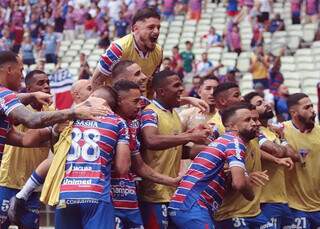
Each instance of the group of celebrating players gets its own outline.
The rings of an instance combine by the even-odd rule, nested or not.
[[[145,228],[149,229],[166,228],[240,228],[244,229],[259,228],[320,228],[320,140],[320,128],[315,122],[315,113],[308,95],[301,93],[292,94],[288,99],[288,106],[292,121],[274,125],[270,121],[274,119],[272,109],[259,94],[252,92],[242,97],[238,85],[233,83],[220,83],[214,75],[202,78],[199,93],[201,99],[183,97],[183,83],[177,74],[169,70],[157,71],[162,59],[162,52],[157,40],[160,30],[160,17],[155,10],[146,8],[138,11],[133,19],[131,34],[113,42],[102,57],[91,80],[79,80],[72,87],[74,105],[71,109],[56,111],[49,105],[50,91],[48,76],[44,72],[37,70],[29,72],[24,79],[28,93],[16,93],[20,86],[23,66],[19,57],[8,51],[0,52],[0,107],[1,111],[0,130],[0,151],[2,156],[0,171],[0,215],[1,229],[8,228],[11,223],[23,228],[39,228],[39,197],[36,190],[43,185],[40,198],[42,202],[55,207],[55,228],[77,229],[122,228]],[[176,108],[184,105],[192,106],[178,114]],[[191,164],[184,169],[183,163]]]

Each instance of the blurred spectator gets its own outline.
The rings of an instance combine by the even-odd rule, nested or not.
[[[51,18],[51,13],[49,11],[45,11],[43,14],[43,17],[41,17],[40,21],[43,28],[45,28],[49,25],[54,26],[54,21],[52,17]]]
[[[319,23],[315,34],[314,41],[320,41],[320,25]]]
[[[275,108],[277,116],[278,122],[282,122],[291,119],[288,109],[287,104],[287,100],[289,95],[289,91],[287,86],[281,84],[278,90],[278,95],[279,95],[276,99],[276,108]]]
[[[224,75],[219,77],[219,82],[221,83],[225,83],[229,82],[239,84],[240,76],[241,78],[240,73],[240,72],[237,68],[233,67],[235,68],[228,68],[227,73]]]
[[[172,66],[171,59],[169,57],[165,57],[162,62],[161,70],[172,70]]]
[[[177,2],[177,0],[163,0],[162,7],[162,13],[164,20],[170,21],[174,20],[175,12],[175,6]]]
[[[71,41],[75,39],[75,26],[76,20],[74,12],[74,7],[71,5],[69,5],[65,20],[64,29],[65,39]]]
[[[283,19],[281,19],[281,17],[279,13],[278,12],[272,20],[271,20],[269,28],[269,32],[273,33],[277,31],[283,31],[285,29],[285,25]]]
[[[35,69],[43,71],[45,70],[45,63],[46,63],[45,59],[38,59],[37,62],[36,68]]]
[[[91,2],[90,7],[88,11],[89,14],[94,18],[97,16],[98,12],[99,11],[96,3],[95,2]]]
[[[88,12],[86,15],[86,19],[84,24],[85,32],[85,38],[87,39],[94,38],[96,35],[97,25],[95,20]]]
[[[2,37],[0,39],[0,51],[6,51],[11,50],[12,46],[12,40],[10,38],[10,32],[8,27],[5,27],[2,32]]]
[[[37,14],[33,13],[31,13],[31,18],[29,22],[27,23],[27,27],[29,31],[32,41],[33,44],[36,44],[40,35],[40,31],[41,27],[40,20]]]
[[[119,21],[119,13],[121,9],[121,5],[122,5],[121,1],[115,0],[109,0],[108,5],[107,4],[108,8],[109,15],[113,22],[117,21],[118,19]]]
[[[269,70],[268,56],[264,54],[264,50],[262,45],[258,45],[256,48],[255,54],[254,52],[250,60],[250,66],[249,70],[252,74],[253,79],[253,83],[254,85],[259,82],[263,85],[265,89],[269,88],[268,81],[268,68]]]
[[[272,5],[273,1],[271,0],[258,0],[257,3],[257,8],[259,12],[258,18],[259,22],[264,23],[266,25],[267,25],[270,17],[270,14],[272,10]]]
[[[54,20],[54,30],[56,34],[57,35],[58,35],[59,40],[62,40],[63,36],[63,33],[65,20],[62,16],[62,14],[61,10],[56,10]]]
[[[108,48],[110,44],[109,32],[107,29],[100,37],[100,39],[98,43],[99,48],[106,49]]]
[[[79,58],[80,63],[80,67],[78,79],[80,80],[81,79],[89,79],[92,75],[92,71],[91,73],[90,67],[87,61],[87,57],[86,57],[85,53],[81,52]]]
[[[16,53],[17,54],[19,53],[22,41],[23,41],[24,30],[22,24],[21,24],[17,22],[12,26],[11,31],[11,35],[10,33],[11,38],[13,41],[12,47],[12,51]]]
[[[302,0],[293,0],[289,1],[291,2],[291,10],[292,24],[300,24],[301,22],[301,12]]]
[[[76,23],[75,27],[76,33],[77,35],[85,33],[84,32],[84,24],[86,17],[86,15],[87,13],[85,8],[84,5],[80,4],[79,9],[75,9],[74,11],[74,15]]]
[[[128,28],[130,24],[124,17],[124,15],[122,11],[120,11],[119,16],[119,20],[116,20],[114,24],[115,24],[115,31],[114,29],[116,37],[120,38],[126,35],[127,35],[128,31]]]
[[[306,12],[306,15],[308,15],[309,22],[311,19],[311,22],[315,23],[316,22],[318,18],[319,8],[319,1],[317,0],[308,0],[304,1],[306,2],[305,8]]]
[[[47,32],[44,37],[43,44],[43,48],[46,60],[46,63],[53,63],[57,64],[57,56],[60,44],[60,41],[58,37],[54,32],[54,29],[52,25],[48,25],[47,28]]]
[[[318,83],[317,84],[317,89],[318,103],[317,109],[318,111],[318,120],[320,123],[320,82]]]
[[[29,36],[25,36],[20,50],[22,55],[23,64],[30,66],[30,65],[35,64],[34,49],[34,45],[32,43],[31,37]]]
[[[238,0],[228,0],[227,7],[227,12],[228,16],[232,17],[238,14]]]
[[[179,2],[178,0],[177,7],[177,13],[182,14],[187,14],[188,10],[188,6],[189,0],[180,0]]]
[[[195,20],[199,21],[201,17],[202,4],[202,0],[189,0],[189,10],[188,8],[189,19],[194,20]]]
[[[281,55],[275,59],[275,60],[272,66],[269,71],[269,87],[270,91],[274,96],[278,96],[278,89],[283,82],[284,82],[284,78],[281,72],[280,73],[281,63],[280,59]]]
[[[229,48],[229,51],[238,53],[238,55],[240,54],[242,50],[241,43],[241,39],[238,25],[237,24],[233,24],[231,32],[227,35],[227,44]]]
[[[190,92],[189,91],[189,96],[197,98],[201,98],[200,97],[198,93],[198,92],[200,85],[201,77],[197,75],[193,77],[192,82],[192,88]]]
[[[213,26],[212,25],[209,29],[209,30],[208,34],[203,35],[200,39],[201,45],[202,46],[203,39],[204,40],[206,40],[206,48],[215,47],[223,47],[223,45],[221,35],[218,34]]]
[[[252,24],[253,24],[253,35],[251,41],[251,48],[255,48],[257,45],[262,44],[263,44],[263,37],[264,27],[263,23],[258,22],[257,18],[255,18]]]
[[[172,70],[179,74],[179,76],[182,80],[183,78],[183,60],[180,54],[179,53],[179,48],[178,46],[174,46],[172,49],[172,55],[171,60]]]
[[[185,42],[186,48],[186,50],[182,52],[181,52],[180,56],[182,57],[183,61],[184,77],[187,78],[191,77],[191,76],[193,72],[195,63],[194,64],[195,59],[195,55],[192,51],[193,43],[189,41],[187,41]]]
[[[202,60],[197,63],[196,68],[196,74],[202,77],[206,76],[211,72],[213,68],[213,64],[212,62],[208,60],[208,54],[209,53],[205,52],[201,54]]]

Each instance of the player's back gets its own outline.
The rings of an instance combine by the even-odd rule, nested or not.
[[[98,118],[98,121],[94,120],[75,120],[72,127],[72,143],[67,156],[66,166],[65,169],[66,173],[61,185],[60,199],[95,199],[110,202],[110,188],[111,166],[112,159],[113,159],[117,143],[123,141],[128,143],[128,130],[124,121],[118,116],[114,114],[109,114]]]
[[[175,209],[185,209],[189,208],[197,201],[200,206],[213,211],[217,210],[223,199],[225,187],[225,176],[223,169],[225,162],[228,162],[230,166],[233,163],[237,163],[237,160],[232,159],[237,153],[244,152],[246,148],[242,141],[231,132],[227,132],[217,139],[197,155],[190,166],[186,174],[183,178],[170,203],[170,208]],[[234,149],[239,152],[230,153]]]

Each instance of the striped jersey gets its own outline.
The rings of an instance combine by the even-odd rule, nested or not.
[[[72,143],[67,155],[67,159],[65,169],[65,175],[60,187],[60,199],[87,199],[100,200],[110,202],[111,200],[110,194],[111,192],[111,166],[117,145],[118,144],[129,144],[129,132],[125,121],[115,114],[108,114],[108,115],[100,117],[98,121],[88,120],[75,120],[72,127]]]
[[[11,111],[17,107],[21,105],[22,105],[18,98],[16,97],[15,93],[7,88],[0,86],[0,161],[1,161],[6,141],[7,135],[11,127],[11,125],[8,116]]]
[[[113,206],[117,209],[126,209],[133,210],[138,209],[138,199],[136,189],[136,180],[137,176],[131,170],[127,176],[121,176],[117,175],[113,170],[112,172],[112,177],[111,181],[113,198]],[[139,112],[137,119],[133,120],[127,120],[127,124],[129,128],[129,134],[130,138],[129,143],[132,157],[133,156],[140,154],[140,141],[138,137],[140,134],[140,124],[141,112]],[[141,109],[145,108],[146,106],[150,104],[150,100],[143,96],[140,96],[140,105]]]
[[[132,210],[134,209],[138,209],[138,200],[137,196],[135,179],[136,175],[131,171],[125,176],[121,176],[117,174],[113,169],[112,172],[112,176],[111,183],[113,198],[112,197],[113,202],[113,206],[117,209],[128,209]],[[130,135],[129,146],[131,151],[131,155],[134,156],[140,153],[139,151],[140,147],[140,143],[137,137],[140,125],[139,120],[135,119],[136,120],[127,120],[127,124],[129,128],[129,137]]]
[[[241,139],[237,136],[236,132],[228,131],[209,145],[208,147],[199,153],[190,166],[186,174],[181,181],[176,191],[171,200],[169,208],[184,210],[191,208],[196,201],[201,206],[213,212],[217,210],[223,200],[225,188],[225,175],[223,171],[224,164],[227,162],[230,168],[236,166],[245,169],[244,159],[246,147]]]

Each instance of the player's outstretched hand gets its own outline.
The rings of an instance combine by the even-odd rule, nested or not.
[[[210,134],[210,130],[206,129],[200,129],[202,130],[197,129],[193,129],[195,130],[191,133],[191,137],[190,141],[196,144],[199,144],[206,145],[210,143],[210,141],[208,137]]]
[[[51,105],[52,103],[52,95],[39,91],[35,92],[32,93],[32,94],[34,102],[38,103],[42,105]]]
[[[173,178],[172,179],[170,186],[174,187],[178,187],[179,184],[182,178],[182,175],[177,176],[179,177]]]
[[[294,165],[294,163],[291,158],[287,157],[285,158],[277,158],[276,162],[278,165],[282,165],[288,167],[289,170],[293,169]]]
[[[189,97],[188,98],[189,102],[191,105],[196,107],[200,109],[200,111],[204,113],[209,111],[209,105],[203,100],[197,98]]]
[[[256,171],[249,174],[249,176],[251,184],[255,185],[256,186],[264,186],[267,181],[269,181],[269,176],[267,174],[267,170],[263,171]]]
[[[74,107],[75,117],[78,119],[93,119],[93,121],[96,117],[97,116],[101,116],[106,114],[111,111],[110,110],[106,105],[106,101],[104,99],[95,97],[89,97],[87,100],[79,104]]]

